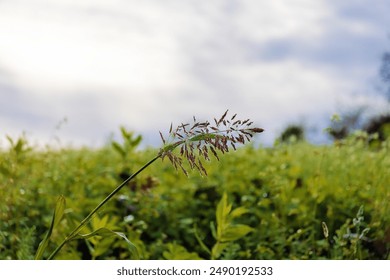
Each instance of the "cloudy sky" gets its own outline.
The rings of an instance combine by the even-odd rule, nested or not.
[[[386,109],[384,96],[379,93],[381,86],[378,74],[382,54],[390,49],[390,5],[388,0],[279,0],[271,1],[249,0],[216,0],[212,1],[184,0],[82,0],[0,0],[0,146],[6,142],[4,135],[18,136],[24,132],[31,141],[42,144],[102,145],[112,134],[117,135],[121,125],[142,134],[146,145],[158,145],[159,130],[166,131],[170,125],[190,120],[194,114],[199,119],[218,117],[227,109],[243,118],[250,118],[267,131],[259,137],[259,142],[270,143],[290,123],[301,123],[310,130],[313,141],[320,141],[324,136],[322,131],[328,124],[331,115],[364,105],[377,112]]]

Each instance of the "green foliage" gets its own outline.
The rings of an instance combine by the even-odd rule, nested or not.
[[[130,259],[135,257],[128,239],[136,248],[140,259],[386,259],[390,259],[390,173],[390,140],[384,141],[374,148],[370,144],[370,135],[361,132],[353,134],[334,145],[324,146],[314,146],[304,142],[267,148],[246,146],[219,159],[203,163],[209,176],[205,178],[192,171],[189,178],[178,172],[166,161],[153,164],[132,183],[125,185],[120,194],[99,210],[79,234],[58,253],[56,259]],[[32,259],[52,222],[58,226],[53,226],[46,251],[51,252],[66,236],[121,180],[119,176],[124,163],[118,160],[119,154],[112,145],[98,149],[73,149],[47,150],[30,149],[25,138],[23,148],[12,147],[0,150],[0,259]],[[154,155],[155,151],[133,149],[127,153],[126,159],[131,166],[140,166]],[[59,195],[66,197],[66,206],[53,209]],[[53,219],[53,212],[63,213],[61,220]]]
[[[7,135],[6,137],[10,145],[10,152],[17,157],[19,157],[28,152],[31,151],[31,147],[28,146],[28,142],[25,136],[24,135],[16,140],[16,141],[9,136]]]
[[[336,232],[337,234],[333,237],[335,242],[330,242],[330,253],[335,259],[340,258],[345,254],[349,254],[349,258],[354,259],[363,259],[367,258],[369,253],[364,247],[364,242],[370,242],[370,239],[366,237],[370,230],[364,220],[364,208],[365,207],[361,206],[358,211],[355,218],[352,219],[352,222],[349,218]]]
[[[168,260],[201,260],[197,253],[191,253],[187,251],[185,247],[182,246],[175,243],[168,243],[166,246],[166,251],[163,252],[163,257]]]
[[[248,212],[247,208],[239,207],[233,210],[232,209],[232,204],[228,203],[227,193],[225,191],[221,199],[218,204],[215,212],[217,226],[216,228],[213,220],[210,224],[210,227],[212,235],[215,240],[215,244],[213,246],[211,250],[206,246],[202,239],[199,235],[195,227],[195,236],[201,247],[205,252],[207,252],[211,259],[219,259],[222,254],[226,252],[228,248],[232,248],[233,242],[243,237],[254,230],[247,225],[234,223],[235,219]]]
[[[234,224],[233,220],[248,212],[247,208],[241,207],[237,208],[232,211],[232,204],[229,205],[226,192],[224,192],[222,198],[217,207],[216,214],[217,229],[215,230],[213,222],[212,227],[213,236],[216,240],[216,243],[213,247],[211,251],[211,258],[215,259],[219,258],[223,251],[229,246],[231,242],[235,241],[243,237],[249,233],[254,230],[252,228],[246,225],[240,224]]]
[[[375,117],[368,120],[364,128],[362,129],[365,131],[369,134],[376,134],[378,139],[374,139],[378,142],[379,141],[384,141],[384,140],[389,138],[390,136],[390,114],[384,114]]]
[[[112,245],[112,241],[106,237],[117,237],[121,238],[125,240],[133,254],[138,258],[138,253],[136,248],[132,242],[126,237],[126,235],[120,232],[115,232],[107,228],[102,227],[95,230],[87,234],[80,234],[76,235],[73,239],[91,239],[90,243],[88,243],[92,259],[96,259],[96,258],[105,254],[111,249]]]
[[[140,135],[135,136],[135,133],[126,129],[125,127],[121,126],[120,128],[122,140],[123,142],[121,143],[116,141],[112,141],[111,145],[115,151],[119,153],[124,160],[138,147],[142,140],[142,136]]]
[[[39,245],[35,258],[37,260],[41,259],[45,250],[48,245],[54,228],[58,225],[62,218],[65,210],[66,202],[64,197],[60,196],[57,200],[57,202],[55,208],[50,226],[44,238]]]
[[[294,143],[298,141],[302,141],[305,140],[305,130],[303,126],[299,125],[289,125],[281,134],[278,140],[279,141],[283,143]]]

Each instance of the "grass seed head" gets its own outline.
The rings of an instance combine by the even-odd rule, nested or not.
[[[229,119],[227,119],[228,110],[226,110],[222,116],[218,120],[214,118],[215,125],[211,126],[209,121],[199,122],[193,117],[194,124],[181,124],[174,130],[171,123],[169,131],[171,141],[168,143],[160,132],[160,135],[163,142],[163,147],[160,151],[160,156],[163,160],[167,156],[177,171],[179,167],[187,175],[189,175],[183,165],[183,158],[187,161],[191,169],[197,169],[201,175],[207,176],[207,172],[201,160],[202,156],[205,160],[209,161],[209,151],[219,161],[218,151],[223,154],[229,152],[229,145],[236,151],[236,143],[244,144],[251,141],[255,134],[263,132],[263,128],[251,127],[252,123],[249,119],[232,121],[238,116],[235,114]],[[173,151],[177,146],[181,146],[179,154],[174,154]]]

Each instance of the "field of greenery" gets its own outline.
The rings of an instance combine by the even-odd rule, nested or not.
[[[317,146],[301,141],[282,143],[266,148],[248,144],[223,155],[219,153],[220,161],[213,159],[203,165],[209,176],[202,176],[194,170],[187,176],[174,168],[167,158],[154,162],[107,203],[81,231],[84,236],[101,228],[124,234],[112,235],[98,234],[66,243],[55,259],[302,259],[390,259],[390,140],[373,143],[365,133],[357,133],[332,145]],[[47,248],[42,257],[46,258],[90,211],[121,182],[157,154],[156,148],[136,149],[142,138],[122,129],[123,140],[110,143],[102,148],[50,148],[40,149],[30,146],[27,138],[8,139],[10,147],[0,149],[0,259],[33,259],[40,243],[51,224],[54,209],[60,196],[65,198],[63,216],[53,230]]]

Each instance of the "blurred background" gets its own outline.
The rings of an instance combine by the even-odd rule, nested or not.
[[[338,114],[349,127],[364,127],[369,119],[389,112],[390,87],[390,3],[386,0],[337,1],[287,0],[270,1],[244,0],[187,1],[177,0],[160,1],[156,0],[135,1],[131,0],[0,0],[0,147],[6,145],[5,134],[16,138],[24,133],[35,145],[64,145],[97,147],[116,137],[121,126],[143,135],[143,145],[160,145],[159,130],[166,133],[171,123],[177,124],[191,120],[194,115],[200,120],[221,116],[226,109],[244,119],[249,118],[266,130],[258,139],[261,144],[270,145],[289,126],[304,127],[306,140],[316,144],[326,143],[330,138],[323,130],[330,126],[332,115]]]

